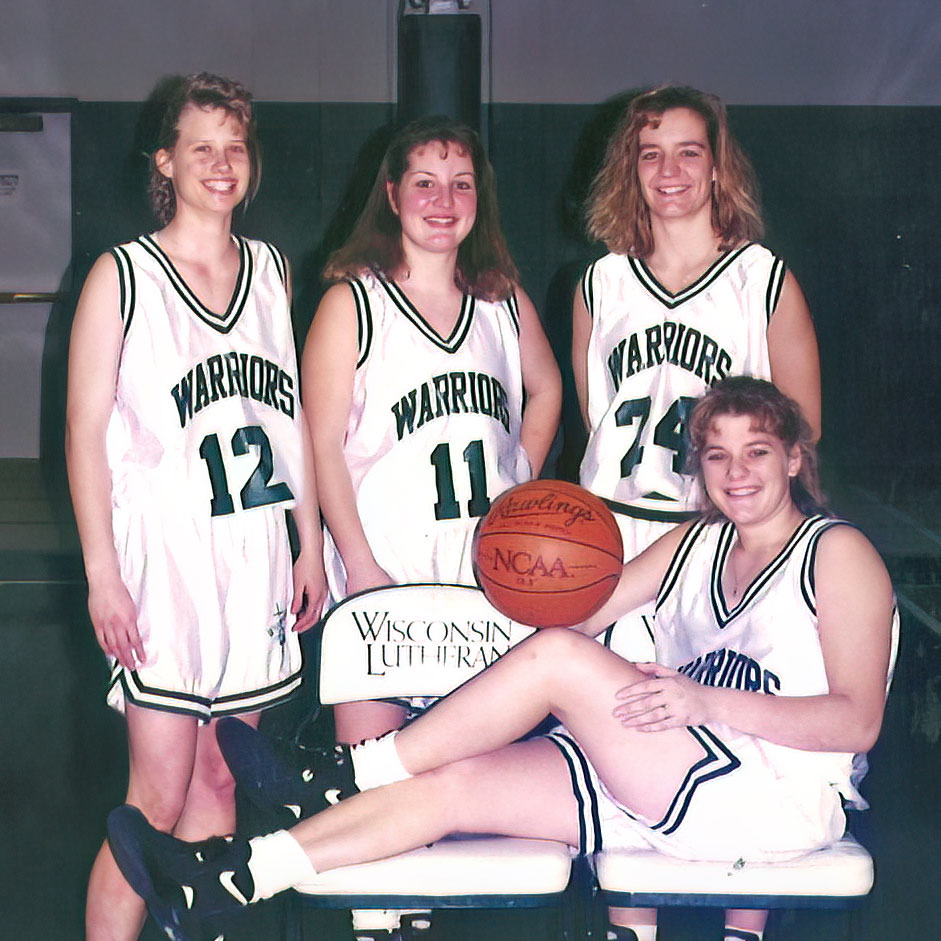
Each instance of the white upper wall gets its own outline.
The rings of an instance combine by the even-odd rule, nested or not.
[[[487,0],[472,0],[472,7],[482,13],[485,40],[492,21],[492,98],[498,102],[593,103],[631,87],[667,81],[693,84],[737,104],[941,104],[941,4],[934,0],[539,0],[493,0],[489,19]],[[286,101],[391,101],[395,95],[394,27],[398,0],[40,0],[4,0],[0,20],[0,96],[67,96],[88,100],[142,100],[162,75],[205,69],[240,78],[262,99]]]

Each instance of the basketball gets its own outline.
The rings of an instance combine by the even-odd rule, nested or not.
[[[475,575],[487,599],[499,611],[516,622],[535,627],[570,627],[593,615],[612,594],[620,576],[624,552],[618,524],[601,499],[575,484],[554,480],[537,480],[517,485],[498,496],[476,530],[473,549]]]

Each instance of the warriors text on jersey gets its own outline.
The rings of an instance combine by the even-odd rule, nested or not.
[[[303,456],[296,360],[286,289],[284,258],[269,244],[235,238],[241,262],[232,299],[223,314],[208,310],[192,292],[154,236],[144,236],[112,250],[119,274],[124,335],[113,410],[107,433],[107,451],[112,477],[114,535],[124,581],[135,603],[147,659],[138,671],[114,667],[110,701],[119,706],[125,697],[138,704],[205,717],[254,710],[286,697],[300,682],[300,655],[291,624],[292,577],[284,511],[301,498]]]
[[[825,695],[829,689],[818,632],[814,580],[814,565],[817,543],[823,532],[840,522],[816,515],[803,521],[777,555],[765,566],[733,606],[725,601],[721,579],[736,537],[732,523],[694,524],[682,540],[662,584],[657,600],[656,635],[657,662],[686,674],[701,684],[783,696]],[[781,780],[793,776],[796,788],[818,787],[822,792],[832,788],[853,804],[861,799],[851,783],[853,755],[806,751],[759,740],[760,751]]]
[[[618,801],[603,783],[576,739],[561,726],[549,735],[566,758],[579,810],[580,850],[592,853],[604,848],[652,846],[669,855],[692,859],[760,861],[790,858],[837,841],[846,829],[843,805],[866,806],[856,787],[865,762],[855,763],[853,754],[804,750],[774,743],[719,723],[686,728],[702,753],[682,777],[662,819],[645,819]],[[723,594],[722,575],[736,537],[732,523],[693,523],[678,546],[659,591],[655,623],[656,661],[705,685],[725,687],[768,696],[808,697],[828,694],[829,686],[818,631],[814,565],[819,538],[840,521],[817,516],[803,520],[775,557],[756,576],[736,604],[730,605]],[[897,611],[892,626],[892,650],[897,642]]]
[[[591,432],[580,472],[580,484],[609,501],[613,509],[637,518],[668,523],[684,519],[696,504],[692,481],[684,473],[686,457],[684,422],[694,402],[719,378],[744,374],[770,379],[766,331],[783,284],[785,265],[762,246],[752,243],[725,253],[698,279],[675,295],[661,286],[641,259],[611,253],[591,265],[582,282],[583,297],[592,322],[587,357],[587,407]]]
[[[427,322],[395,283],[369,272],[350,282],[358,318],[359,350],[344,450],[365,535],[378,564],[397,581],[473,582],[470,560],[471,535],[478,518],[487,512],[491,500],[508,487],[530,478],[529,464],[519,441],[523,398],[516,299],[490,303],[466,294],[452,335],[442,338]],[[345,577],[333,545],[328,548],[328,575],[334,597],[345,595]]]

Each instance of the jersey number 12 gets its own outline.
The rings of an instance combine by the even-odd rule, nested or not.
[[[236,456],[245,456],[253,446],[258,449],[258,461],[251,475],[239,494],[242,509],[250,509],[293,499],[293,494],[288,485],[282,482],[270,483],[273,470],[272,449],[267,435],[261,426],[247,426],[237,430],[231,440],[232,453]],[[206,462],[212,491],[211,516],[227,515],[234,512],[234,502],[230,490],[218,436],[214,433],[206,436],[200,444],[199,454]]]

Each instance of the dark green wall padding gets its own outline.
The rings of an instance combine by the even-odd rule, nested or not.
[[[733,129],[754,162],[761,185],[767,228],[766,243],[786,260],[801,282],[814,314],[821,345],[824,388],[824,455],[874,483],[912,476],[937,480],[941,456],[937,365],[941,359],[941,240],[937,233],[941,197],[933,179],[941,133],[941,109],[901,107],[738,107],[729,108]],[[296,327],[302,340],[319,294],[318,274],[326,254],[347,232],[379,161],[393,109],[385,104],[294,104],[262,102],[257,109],[265,157],[261,193],[238,226],[248,234],[274,241],[288,254],[295,268]],[[598,157],[616,101],[598,106],[495,104],[489,114],[490,149],[498,178],[502,218],[526,288],[541,310],[563,366],[567,368],[571,293],[580,268],[598,252],[578,231],[577,204]],[[103,248],[153,226],[143,195],[143,159],[134,157],[137,104],[78,103],[73,128],[74,245],[76,282]],[[559,473],[573,474],[578,444],[576,413],[569,407],[570,440]]]

